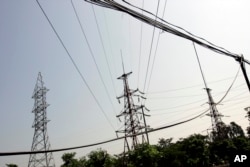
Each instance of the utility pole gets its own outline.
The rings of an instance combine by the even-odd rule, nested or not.
[[[49,121],[47,118],[47,108],[49,105],[46,101],[46,94],[48,90],[44,85],[44,83],[42,80],[42,76],[40,72],[39,72],[32,98],[35,100],[34,105],[32,112],[33,114],[34,112],[35,116],[34,122],[32,127],[35,129],[31,151],[43,151],[50,150],[49,135],[48,137],[47,128],[47,124]],[[46,153],[34,154],[30,154],[29,160],[28,167],[55,167],[55,165],[52,153],[48,153],[44,152]]]
[[[133,97],[138,97],[138,100],[143,97],[139,95],[134,94],[139,91],[137,90],[133,90],[129,88],[128,80],[128,76],[133,73],[132,72],[126,73],[125,73],[121,76],[117,78],[123,80],[124,88],[124,94],[116,98],[119,100],[122,98],[124,99],[124,108],[121,113],[117,116],[118,118],[123,117],[124,119],[124,128],[125,129],[116,131],[118,133],[123,133],[125,137],[124,140],[124,155],[127,153],[125,152],[135,149],[136,145],[140,143],[138,136],[142,134],[142,138],[141,143],[148,143],[149,141],[147,130],[150,126],[147,126],[145,116],[149,116],[144,113],[144,109],[147,109],[142,105],[136,105],[135,106]],[[143,118],[143,123],[139,120]]]

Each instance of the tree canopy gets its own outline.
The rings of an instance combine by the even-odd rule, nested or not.
[[[75,158],[76,153],[67,153],[62,156],[64,164],[60,167],[165,167],[166,165],[169,167],[207,167],[223,165],[224,166],[233,166],[232,160],[234,159],[235,155],[239,153],[243,153],[250,156],[250,140],[244,134],[244,132],[241,127],[234,122],[232,122],[228,125],[223,125],[224,138],[215,138],[211,140],[208,136],[206,136],[199,134],[194,134],[189,136],[185,138],[180,139],[173,143],[173,138],[160,138],[156,145],[151,145],[146,143],[138,145],[132,150],[127,152],[126,154],[122,154],[114,156],[110,155],[106,150],[98,149],[91,152],[85,156],[78,159]]]
[[[7,167],[19,167],[15,164],[6,164]]]

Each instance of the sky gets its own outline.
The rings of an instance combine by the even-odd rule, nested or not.
[[[32,109],[35,101],[31,98],[38,74],[41,71],[45,85],[49,90],[47,94],[47,101],[50,105],[47,110],[49,122],[48,131],[51,148],[55,149],[83,145],[97,142],[117,137],[114,131],[123,126],[116,117],[122,110],[123,104],[119,104],[116,98],[123,93],[123,81],[116,79],[123,74],[122,63],[122,57],[126,73],[132,71],[128,81],[130,88],[144,90],[147,97],[145,104],[151,116],[147,118],[147,124],[154,128],[182,121],[195,116],[208,108],[208,101],[192,42],[154,28],[124,13],[92,5],[82,0],[72,0],[82,25],[86,38],[86,40],[82,32],[70,0],[39,0],[42,6],[101,107],[99,107],[49,24],[35,0],[0,0],[0,7],[0,104],[1,108],[0,125],[0,152],[25,151],[30,151],[34,132],[32,126],[34,119]],[[165,0],[161,0],[158,11],[158,15],[166,20],[234,53],[243,54],[246,59],[250,60],[250,51],[248,46],[250,42],[250,28],[249,11],[250,2],[246,0],[168,0],[163,14]],[[215,53],[200,46],[196,46],[205,77],[215,102],[219,101],[225,94],[232,83],[239,69],[239,64],[232,58]],[[249,123],[245,117],[246,113],[244,108],[249,106],[250,95],[241,71],[240,71],[233,86],[224,100],[217,107],[219,112],[224,115],[221,120],[227,124],[234,121],[245,130]],[[207,134],[207,129],[211,129],[211,119],[207,116],[202,116],[188,123],[149,134],[150,144],[156,144],[160,138],[168,138],[173,137],[174,141],[195,133]],[[69,151],[77,153],[77,157],[86,156],[89,152],[98,148],[106,149],[110,154],[120,154],[123,150],[123,140],[99,146]],[[20,166],[27,166],[29,156],[23,156],[0,157],[0,166],[4,167],[8,163],[14,163]],[[157,1],[144,0],[144,9],[156,13],[157,9]],[[53,153],[56,166],[62,165],[61,155],[66,152]],[[151,57],[148,71],[153,73],[151,77],[147,77],[145,90],[145,80],[149,57]],[[135,1],[128,1],[141,7],[143,0]],[[250,67],[246,64],[246,69],[249,74]],[[160,39],[156,50],[157,39]],[[152,60],[155,54],[154,66]]]

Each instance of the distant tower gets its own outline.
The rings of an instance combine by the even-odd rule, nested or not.
[[[221,117],[224,116],[220,114],[217,109],[216,104],[213,99],[211,95],[211,89],[207,88],[205,88],[205,89],[207,93],[209,102],[208,102],[210,109],[210,113],[208,114],[207,115],[211,117],[212,125],[212,134],[213,132],[212,136],[213,140],[216,139],[222,139],[228,136],[227,135],[227,134],[225,130],[225,124],[222,122]]]
[[[222,115],[220,114],[219,113],[216,106],[217,105],[214,101],[211,94],[211,90],[212,89],[208,88],[204,74],[202,70],[201,64],[199,58],[194,42],[193,43],[193,44],[196,55],[200,70],[203,80],[208,97],[208,102],[210,110],[210,112],[209,114],[205,114],[211,117],[212,125],[212,136],[211,134],[212,140],[218,139],[222,139],[226,137],[227,137],[226,129],[225,125],[222,121],[221,119]]]
[[[42,76],[40,72],[39,72],[35,88],[33,94],[32,98],[35,100],[34,106],[32,111],[35,115],[35,117],[34,122],[32,127],[35,129],[31,151],[41,151],[50,150],[50,146],[49,139],[47,131],[47,124],[49,120],[47,118],[47,114],[46,110],[49,105],[47,104],[46,99],[46,94],[48,90],[44,85],[44,83],[42,80]],[[28,167],[55,167],[55,165],[52,153],[43,153],[39,154],[31,154],[29,158],[29,162]]]
[[[138,136],[141,135],[142,136],[141,143],[148,143],[149,141],[147,131],[148,127],[146,124],[145,116],[149,116],[143,113],[145,108],[143,105],[135,105],[134,102],[133,97],[137,96],[139,100],[142,96],[134,94],[139,90],[132,90],[129,88],[128,81],[128,77],[132,72],[128,73],[125,73],[117,79],[122,79],[124,84],[124,94],[117,98],[120,99],[120,98],[124,98],[124,108],[121,113],[117,116],[118,118],[123,117],[124,119],[124,129],[116,131],[118,133],[123,133],[125,137],[124,142],[124,153],[125,155],[126,151],[132,150],[134,149],[136,145],[140,143],[139,138]],[[139,121],[143,118],[143,122]]]

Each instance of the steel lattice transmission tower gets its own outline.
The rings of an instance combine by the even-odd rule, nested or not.
[[[124,94],[119,97],[117,97],[118,100],[123,97],[124,101],[124,108],[121,113],[117,116],[118,118],[123,117],[124,119],[124,128],[125,129],[116,131],[118,133],[123,133],[125,137],[124,142],[124,153],[125,155],[126,151],[132,150],[134,149],[136,145],[140,143],[139,136],[140,134],[141,136],[141,143],[148,143],[149,141],[147,131],[149,127],[146,123],[145,116],[150,116],[145,114],[144,113],[144,109],[147,109],[142,105],[135,105],[134,102],[133,98],[136,97],[139,99],[144,97],[142,95],[138,95],[134,94],[139,91],[137,90],[131,90],[129,87],[128,80],[128,76],[133,73],[131,72],[127,73],[125,73],[117,79],[123,80],[124,88]],[[143,117],[143,122],[141,121],[142,119]]]
[[[211,90],[212,89],[208,88],[204,73],[203,72],[199,58],[194,42],[193,44],[194,48],[198,63],[202,77],[208,97],[208,101],[210,112],[209,114],[205,114],[211,117],[212,125],[212,137],[211,139],[213,140],[226,138],[227,136],[225,124],[222,122],[221,117],[224,116],[220,114],[217,109],[216,105],[217,105],[214,101],[211,94]]]
[[[44,86],[44,82],[43,82],[41,73],[39,72],[35,87],[32,98],[35,100],[33,109],[32,111],[35,115],[35,117],[34,122],[32,127],[35,129],[31,151],[43,151],[50,150],[49,135],[48,137],[47,128],[47,124],[49,121],[47,118],[47,107],[49,106],[47,102],[46,101],[46,94],[49,90]],[[28,167],[55,167],[55,165],[52,153],[51,152],[49,153],[31,154],[29,158],[29,160]]]
[[[223,123],[221,117],[224,116],[220,114],[217,109],[216,105],[217,105],[214,101],[211,94],[211,89],[207,88],[205,88],[205,89],[207,93],[209,102],[208,102],[210,109],[210,113],[205,115],[212,117],[211,118],[212,124],[212,138],[213,140],[218,139],[222,139],[226,137],[227,137],[227,135],[225,129],[225,124]]]

